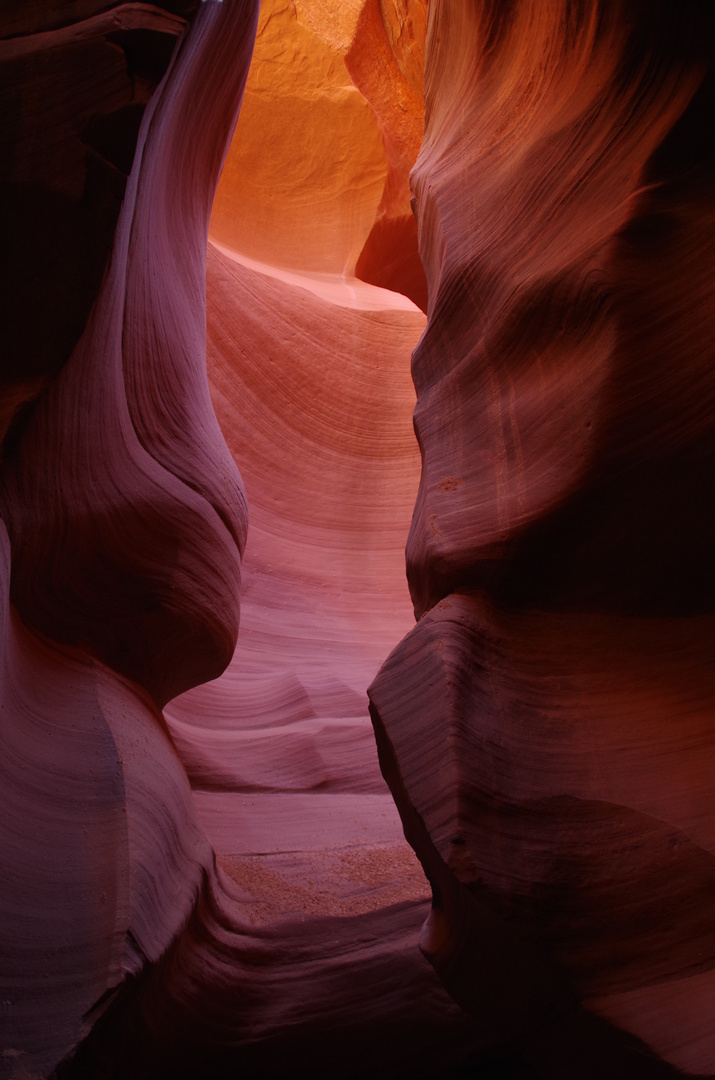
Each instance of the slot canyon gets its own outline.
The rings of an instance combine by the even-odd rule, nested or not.
[[[0,7],[0,223],[1,293],[0,1080],[363,1080],[668,1080],[715,1076],[715,423],[715,5],[705,0],[5,0]]]

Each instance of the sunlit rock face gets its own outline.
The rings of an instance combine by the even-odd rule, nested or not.
[[[253,66],[239,127],[217,191],[212,218],[211,237],[251,257],[277,266],[336,273],[352,270],[375,217],[388,167],[381,135],[370,105],[352,83],[344,62],[360,3],[348,4],[345,14],[334,4],[332,19],[319,2],[297,5],[280,0],[271,0],[262,6]]]
[[[321,1076],[430,1078],[466,1074],[595,1080],[715,1075],[712,897],[712,469],[712,18],[702,4],[614,2],[361,0],[215,0],[153,4],[11,2],[0,16],[0,74],[9,125],[1,150],[4,244],[0,589],[0,1076],[90,1080]]]
[[[422,79],[427,0],[333,0],[327,4],[320,0],[267,0],[262,4],[255,53],[241,117],[216,195],[211,226],[211,238],[252,258],[277,266],[312,272],[353,273],[368,282],[404,293],[425,310],[427,285],[417,251],[415,221],[411,210],[408,174],[417,157],[422,133]]]
[[[364,694],[384,657],[413,623],[404,571],[404,547],[419,477],[419,455],[412,429],[414,392],[405,362],[424,327],[425,317],[406,298],[356,281],[318,280],[248,263],[235,253],[210,245],[207,271],[210,385],[218,418],[246,485],[251,521],[243,572],[241,637],[231,668],[219,682],[190,692],[170,705],[166,713],[191,775],[200,787],[240,790],[344,790],[387,794],[379,772]]]
[[[409,172],[416,159],[423,133],[423,93],[424,47],[427,11],[426,0],[368,0],[364,5],[346,62],[353,81],[371,104],[383,134],[388,163],[388,172],[376,218],[356,265],[356,276],[372,283],[403,292],[425,311],[427,306],[427,285],[417,248],[417,227],[410,203]]]
[[[421,944],[450,990],[494,1041],[519,1039],[540,1076],[715,1074],[715,933],[710,899],[715,861],[711,783],[715,694],[709,644],[713,630],[713,252],[712,122],[712,14],[702,6],[538,3],[429,4],[424,141],[412,176],[422,257],[429,285],[429,322],[412,360],[423,471],[407,549],[409,583],[420,622],[390,657],[370,691],[381,759],[409,836],[433,885],[434,901]]]
[[[337,204],[324,237],[302,262],[278,257],[286,241],[300,253],[310,232],[305,220],[262,222],[260,251],[220,230],[206,257],[211,202],[242,97],[258,16],[258,4],[225,0],[174,11],[134,4],[95,11],[91,4],[10,12],[2,44],[16,157],[5,164],[10,206],[27,209],[28,251],[16,221],[9,253],[19,267],[5,325],[15,347],[8,370],[2,472],[2,704],[0,810],[0,1076],[151,1077],[319,1074],[409,1076],[461,1061],[475,1046],[471,1020],[450,998],[415,945],[428,906],[425,876],[403,840],[398,816],[379,770],[364,691],[386,654],[413,622],[402,558],[420,467],[410,421],[415,398],[407,362],[426,318],[404,293],[391,293],[348,275],[375,221],[391,167],[373,106],[350,81],[345,63],[361,13],[305,7],[295,49],[324,66],[302,84],[326,99],[317,132],[335,104],[334,132],[347,128],[344,177],[312,205]],[[267,116],[281,116],[282,96],[300,98],[302,67],[295,64],[291,93],[270,85]],[[242,462],[254,520],[248,547],[246,494],[235,461]],[[32,298],[23,268],[52,286]],[[244,595],[242,640],[223,680],[237,642],[240,586]],[[260,34],[282,48],[265,17]]]

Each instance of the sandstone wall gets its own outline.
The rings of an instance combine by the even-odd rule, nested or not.
[[[712,17],[703,6],[523,2],[510,5],[430,3],[425,84],[425,138],[412,176],[422,257],[429,285],[429,321],[411,362],[417,394],[415,424],[424,466],[406,554],[418,624],[387,662],[370,691],[381,759],[408,834],[433,884],[433,907],[421,944],[452,992],[495,1039],[525,1035],[528,1057],[548,1075],[650,1075],[649,1052],[687,1072],[710,1075],[715,1068],[713,928],[709,898],[714,845],[709,777],[713,755],[712,614],[712,271],[712,143],[701,134],[712,125]],[[638,1047],[591,1017],[604,1018],[644,1043]]]
[[[334,0],[167,0],[161,4],[11,0],[0,15],[2,249],[0,541],[0,1077],[119,1078],[485,1075],[598,1080],[714,1075],[713,795],[713,377],[713,15],[703,3],[577,0]]]

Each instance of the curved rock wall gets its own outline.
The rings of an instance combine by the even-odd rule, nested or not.
[[[0,641],[0,1075],[96,1079],[311,1075],[431,1077],[457,1071],[594,1080],[714,1075],[712,722],[712,250],[712,14],[701,4],[535,0],[456,5],[445,0],[281,0],[216,2],[17,4],[0,15],[0,84],[9,125],[1,163],[6,265],[3,318]],[[378,754],[402,821],[378,773],[363,689],[402,634],[370,690]],[[237,137],[231,142],[257,26],[257,56]],[[402,550],[416,497],[406,561],[417,626],[405,591]],[[433,890],[431,913],[424,876],[400,838],[402,824]]]
[[[234,253],[210,245],[207,269],[210,386],[219,421],[235,460],[240,462],[252,514],[243,570],[242,625],[238,647],[228,672],[214,684],[196,689],[171,703],[166,713],[192,778],[199,787],[237,790],[384,792],[363,694],[385,655],[413,623],[404,573],[404,546],[418,482],[419,458],[410,421],[415,398],[405,361],[424,327],[424,316],[405,298],[360,283],[318,280],[243,261]]]
[[[188,782],[159,709],[170,696],[221,671],[231,657],[237,634],[241,550],[245,542],[246,512],[241,480],[217,427],[204,378],[203,265],[211,197],[239,107],[255,29],[256,5],[203,4],[171,57],[166,76],[144,112],[109,263],[83,333],[57,378],[6,439],[2,474],[3,576],[2,879],[0,883],[0,1036],[2,1076],[43,1075],[73,1050],[123,982],[160,958],[187,922],[214,857],[197,817]],[[62,70],[88,114],[85,90],[66,70],[76,56],[74,41],[98,33],[100,55],[109,30],[130,34],[166,17],[145,5],[125,5],[97,17],[2,42],[7,54],[36,57],[46,49],[50,70]],[[76,150],[74,129],[68,129],[64,162]],[[173,181],[177,162],[186,180],[183,188]],[[49,161],[63,175],[60,149]],[[71,111],[72,100],[53,104]]]
[[[3,505],[13,547],[12,597],[25,622],[56,640],[81,647],[148,690],[159,707],[178,692],[221,671],[232,655],[238,628],[240,551],[245,543],[246,509],[240,478],[218,429],[204,379],[203,261],[211,198],[236,112],[246,68],[234,68],[233,86],[223,77],[220,64],[230,65],[231,38],[225,35],[218,50],[215,7],[205,7],[178,51],[160,93],[152,100],[139,135],[134,166],[118,224],[110,266],[86,328],[70,360],[27,420],[19,444],[5,457]],[[210,139],[204,114],[207,100],[217,128]],[[244,26],[236,23],[237,46],[247,51]],[[186,187],[173,183],[175,163],[186,176]],[[196,108],[192,124],[188,101]]]
[[[4,239],[0,251],[3,285],[0,297],[0,350],[3,356],[0,428],[3,436],[19,404],[35,397],[63,366],[83,332],[105,270],[145,107],[169,64],[176,41],[198,6],[198,0],[156,3],[106,3],[95,0],[30,3],[8,0],[0,14],[0,99],[3,117],[3,136],[0,151],[0,222]]]
[[[688,1073],[714,1073],[715,942],[709,897],[714,855],[709,775],[715,751],[710,636],[712,632],[713,316],[712,144],[701,133],[712,128],[712,13],[701,6],[518,2],[510,5],[429,3],[424,140],[412,178],[430,299],[428,327],[412,357],[423,472],[407,550],[409,580],[419,624],[389,658],[370,691],[384,774],[433,888],[433,908],[421,944],[455,997],[479,1020],[485,1041],[522,1038],[527,1056],[548,1076],[660,1075],[657,1057]]]
[[[239,1066],[263,1076],[314,1075],[317,1068],[347,1075],[415,1076],[435,1063],[458,1062],[472,1047],[471,1022],[448,997],[414,945],[427,903],[424,877],[403,843],[397,816],[379,772],[363,691],[384,656],[412,622],[401,556],[419,475],[411,422],[414,394],[405,362],[426,321],[410,301],[349,277],[286,273],[219,246],[209,247],[207,308],[203,272],[211,199],[244,88],[257,5],[226,0],[185,11],[193,17],[154,96],[146,70],[167,23],[177,35],[186,23],[141,3],[100,10],[47,11],[44,24],[11,24],[6,55],[47,54],[63,71],[66,118],[48,185],[63,180],[63,158],[93,161],[84,121],[105,107],[94,83],[71,78],[75,43],[90,38],[146,106],[132,134],[114,118],[102,145],[118,213],[88,238],[99,269],[72,317],[76,332],[33,381],[8,382],[2,486],[4,586],[0,951],[0,1076],[168,1077],[233,1074]],[[321,63],[352,41],[334,12],[303,6]],[[375,157],[384,163],[383,137],[369,105],[344,74],[341,94],[369,128]],[[180,695],[224,669],[236,643],[241,563],[244,554],[244,637],[225,678]],[[58,269],[74,259],[49,231],[43,241],[54,262],[53,288],[65,287]],[[354,242],[357,253],[372,223],[386,175],[384,164]],[[246,546],[246,501],[233,456],[243,461],[254,518],[251,544]],[[340,272],[346,261],[342,232],[331,227],[325,246]],[[46,140],[49,125],[18,118],[28,144]],[[335,197],[351,230],[351,168]],[[230,449],[217,427],[205,371],[207,313],[210,388]],[[37,160],[24,166],[34,184]]]
[[[364,281],[404,293],[425,311],[426,283],[417,250],[416,224],[410,206],[409,171],[416,159],[422,135],[422,77],[427,0],[402,0],[398,3],[375,0],[264,0],[244,107],[216,195],[211,226],[212,239],[247,256],[273,266],[320,273],[355,274]]]

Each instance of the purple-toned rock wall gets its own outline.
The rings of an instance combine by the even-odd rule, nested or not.
[[[577,0],[307,0],[130,2],[11,0],[0,15],[0,260],[0,434],[0,1077],[75,1080],[336,1076],[629,1080],[715,1075],[715,870],[713,609],[713,253],[713,15],[704,3]]]

